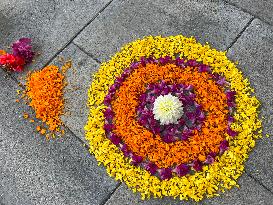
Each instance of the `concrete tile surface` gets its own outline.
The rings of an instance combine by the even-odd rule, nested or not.
[[[176,200],[169,198],[157,199],[153,199],[142,201],[139,194],[135,194],[125,185],[121,185],[111,197],[107,202],[106,205],[191,205],[195,204],[210,205],[271,205],[273,200],[273,196],[271,192],[268,191],[258,184],[251,178],[245,174],[239,179],[239,183],[241,187],[240,189],[235,188],[222,194],[221,193],[219,197],[215,197],[211,199],[206,199],[202,201],[197,203],[192,201],[181,201],[177,199]]]
[[[182,0],[177,0],[173,1],[169,0],[153,0],[143,1],[139,0],[131,1],[113,1],[104,11],[101,15],[97,18],[87,27],[83,31],[74,41],[78,45],[93,56],[101,61],[108,60],[110,56],[114,54],[124,44],[148,35],[162,35],[164,36],[182,34],[186,36],[194,35],[199,40],[204,43],[208,41],[217,49],[224,50],[230,45],[233,40],[241,31],[251,18],[251,16],[241,11],[234,7],[219,1],[214,1],[206,0],[202,1],[196,0],[192,1]]]
[[[39,204],[43,205],[84,204],[101,204],[115,188],[117,183],[107,175],[104,168],[97,165],[97,161],[88,152],[79,141],[68,130],[64,138],[47,141],[42,137],[34,132],[35,127],[22,116],[23,111],[28,111],[28,107],[19,104],[15,102],[17,85],[12,80],[5,78],[5,74],[0,68],[0,203],[7,205],[35,205]]]
[[[272,14],[273,6],[273,0],[225,0],[228,2],[242,9],[243,10],[248,12],[254,15],[268,23],[272,25],[273,25],[273,12]]]
[[[62,116],[61,119],[70,130],[84,141],[85,141],[85,136],[84,127],[86,123],[88,118],[89,110],[87,106],[88,96],[88,90],[91,84],[92,80],[92,76],[94,72],[98,70],[99,64],[93,60],[87,55],[77,48],[74,44],[70,44],[67,48],[56,57],[52,63],[61,67],[63,63],[59,60],[62,59],[65,61],[72,60],[72,68],[68,69],[65,75],[68,85],[64,88],[65,108],[65,115]]]
[[[273,110],[273,71],[272,67],[273,61],[273,27],[261,22],[260,20],[255,19],[238,40],[231,48],[228,53],[228,55],[232,60],[240,62],[238,66],[249,79],[252,86],[255,90],[256,95],[262,103],[261,108],[261,114],[264,118],[263,122],[264,134],[268,134],[272,137],[259,140],[254,150],[251,154],[247,164],[246,169],[250,174],[259,180],[272,191],[273,191],[273,139],[272,140],[273,132],[272,124],[273,120],[272,116]]]
[[[110,0],[71,0],[73,1],[61,0],[56,1],[48,0],[0,0],[0,47],[6,47],[16,40],[22,37],[32,37],[35,50],[42,54],[36,58],[36,63],[29,66],[32,68],[39,69],[49,60],[54,56],[57,51],[67,44],[69,40],[93,18]]]
[[[47,62],[54,57],[59,50],[65,48],[51,63],[59,64],[58,58],[72,59],[73,68],[68,70],[66,74],[68,85],[65,89],[66,109],[68,114],[62,117],[65,124],[68,128],[64,138],[47,141],[35,132],[35,126],[23,118],[23,111],[30,111],[28,107],[15,102],[17,86],[15,82],[0,69],[0,205],[25,205],[40,204],[44,205],[81,204],[133,205],[138,204],[156,205],[175,204],[197,204],[191,201],[180,201],[167,198],[142,201],[139,194],[135,194],[122,183],[115,192],[118,183],[107,175],[104,167],[99,167],[94,157],[90,155],[81,142],[84,138],[84,132],[83,128],[87,120],[88,110],[86,106],[87,98],[87,92],[92,80],[91,75],[99,68],[99,61],[106,61],[126,43],[148,35],[179,35],[194,36],[202,43],[208,42],[217,49],[224,50],[233,45],[228,52],[230,59],[239,62],[239,67],[250,81],[262,103],[261,114],[264,118],[264,135],[268,134],[272,137],[259,140],[246,165],[246,173],[239,179],[240,189],[234,188],[218,197],[204,200],[198,204],[221,205],[273,205],[273,139],[272,119],[273,109],[273,16],[271,11],[273,7],[272,0],[263,1],[237,0],[202,0],[151,0],[143,1],[115,0],[108,5],[111,0],[60,0],[56,1],[48,0],[0,0],[0,49],[5,49],[12,42],[22,37],[29,37],[33,39],[34,49],[42,54],[26,70],[39,69]],[[17,78],[27,73],[12,75]],[[253,19],[252,14],[262,20]],[[69,42],[75,37],[73,43]]]

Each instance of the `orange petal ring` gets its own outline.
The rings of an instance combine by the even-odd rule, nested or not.
[[[227,116],[228,112],[226,96],[223,89],[212,80],[210,74],[205,72],[200,73],[197,69],[189,67],[183,69],[173,64],[169,64],[162,66],[155,64],[148,64],[145,66],[140,66],[124,81],[122,85],[116,93],[116,96],[111,103],[115,114],[114,121],[115,127],[114,131],[134,153],[145,158],[147,157],[150,161],[155,163],[160,168],[165,168],[182,163],[188,163],[196,159],[204,160],[204,156],[211,152],[219,153],[219,144],[224,140],[227,127]],[[138,124],[135,118],[136,114],[135,109],[138,105],[138,96],[146,90],[145,85],[148,83],[155,83],[162,79],[171,83],[181,83],[193,85],[195,90],[197,103],[201,104],[205,112],[209,113],[202,127],[201,132],[195,132],[193,137],[186,141],[179,141],[172,143],[164,143],[159,135],[153,136],[153,133]]]

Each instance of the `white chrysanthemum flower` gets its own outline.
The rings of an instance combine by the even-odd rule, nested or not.
[[[183,111],[183,106],[181,102],[178,97],[177,97],[170,94],[162,96],[163,95],[161,95],[157,97],[154,103],[153,111],[154,117],[157,120],[159,120],[161,125],[165,125],[173,123],[176,124],[178,123],[178,119],[181,118],[184,112]]]

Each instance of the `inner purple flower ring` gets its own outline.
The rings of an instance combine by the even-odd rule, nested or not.
[[[179,140],[187,140],[194,132],[194,130],[200,131],[201,129],[202,123],[205,119],[205,114],[202,110],[202,107],[194,101],[195,97],[194,91],[192,85],[176,84],[167,84],[164,80],[156,84],[148,84],[146,92],[139,96],[139,105],[137,108],[137,115],[136,117],[139,123],[153,133],[161,136],[164,142],[169,143]],[[164,125],[160,124],[159,120],[156,120],[154,116],[153,110],[155,99],[161,96],[165,96],[170,94],[175,96],[179,99],[183,106],[183,116],[179,119],[177,124],[171,123],[173,124]]]

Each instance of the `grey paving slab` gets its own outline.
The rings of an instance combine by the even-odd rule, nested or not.
[[[177,199],[176,200],[169,198],[157,199],[153,199],[142,201],[139,194],[135,194],[124,185],[121,185],[111,197],[107,202],[106,205],[188,205],[192,204],[215,205],[271,205],[273,200],[273,195],[268,191],[258,184],[251,178],[244,174],[239,180],[239,184],[241,185],[241,189],[235,188],[222,194],[218,197],[215,197],[210,199],[206,199],[202,201],[197,203],[192,201],[181,201]]]
[[[88,97],[88,90],[92,81],[92,74],[98,70],[99,64],[97,63],[91,58],[80,50],[74,44],[70,44],[67,48],[56,57],[52,63],[59,66],[60,66],[64,63],[59,60],[62,59],[65,61],[72,59],[72,68],[68,69],[65,75],[66,77],[67,85],[64,90],[65,106],[65,114],[61,118],[67,127],[74,133],[84,141],[85,141],[84,133],[84,127],[86,123],[89,112],[87,105]]]
[[[272,125],[273,119],[272,115],[273,111],[273,66],[273,27],[263,23],[259,20],[255,19],[238,40],[231,48],[228,53],[228,55],[232,60],[240,62],[238,66],[249,79],[253,88],[254,88],[257,96],[260,100],[262,104],[261,109],[261,114],[264,118],[263,122],[264,134],[270,134],[269,138],[264,138],[258,141],[254,150],[250,155],[246,169],[250,174],[259,180],[273,192],[273,171],[272,173],[273,165],[273,129]]]
[[[16,96],[16,89],[18,89],[14,82],[4,77],[5,73],[0,68],[0,203],[7,205],[35,205],[40,204],[44,205],[81,204],[101,204],[115,188],[117,183],[107,175],[104,168],[98,166],[96,161],[76,138],[71,135],[68,131],[64,137],[56,140],[47,141],[42,137],[34,132],[35,126],[23,119],[22,115],[23,111],[28,111],[28,107],[15,102]]]
[[[105,9],[103,13],[90,24],[74,41],[78,45],[101,61],[105,61],[119,49],[123,44],[144,36],[151,35],[162,35],[164,36],[182,34],[186,36],[194,35],[199,40],[204,43],[208,41],[215,47],[222,50],[226,49],[251,18],[251,16],[241,11],[234,7],[219,1],[214,1],[206,0],[202,1],[196,0],[192,1],[182,0],[151,0],[143,1],[139,0],[131,1],[114,1]]]
[[[46,62],[54,56],[56,52],[60,49],[102,9],[111,0],[70,0],[72,1],[62,0],[55,1],[47,0],[0,0],[0,49],[6,47],[16,40],[22,37],[29,37],[33,39],[35,51],[42,54],[36,58],[36,63],[31,64],[29,67],[37,69],[41,68]]]
[[[239,7],[248,12],[252,14],[273,25],[273,12],[272,14],[273,6],[273,0],[225,0],[228,2]]]

